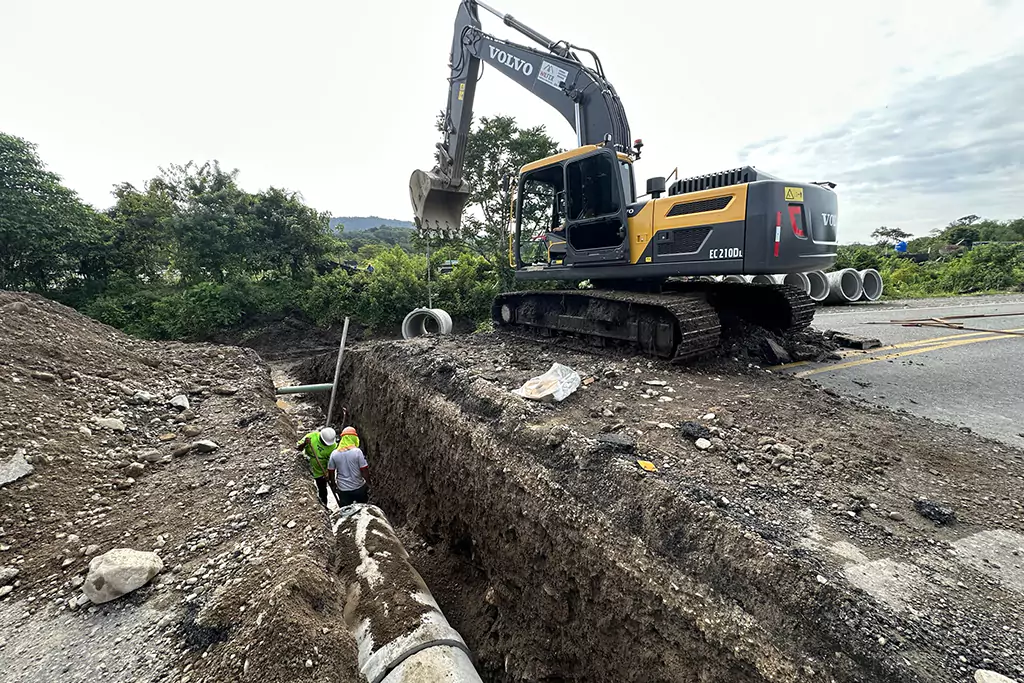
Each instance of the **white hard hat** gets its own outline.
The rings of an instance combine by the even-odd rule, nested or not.
[[[337,438],[336,432],[333,428],[329,427],[325,427],[320,430],[321,439],[326,445],[331,445],[335,443]]]

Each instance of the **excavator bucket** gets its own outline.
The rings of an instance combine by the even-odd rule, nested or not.
[[[426,230],[444,230],[452,233],[459,228],[463,211],[471,192],[470,184],[464,180],[459,187],[446,186],[444,180],[433,173],[417,170],[412,173],[409,184],[410,196],[418,228]]]

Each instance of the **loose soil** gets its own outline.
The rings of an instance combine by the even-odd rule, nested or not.
[[[1024,572],[1024,453],[953,429],[831,395],[803,381],[774,375],[753,363],[720,358],[690,367],[585,352],[554,343],[543,345],[491,333],[363,344],[346,353],[343,402],[359,431],[373,471],[371,498],[400,526],[413,562],[478,659],[478,668],[487,681],[968,681],[978,667],[1024,678]],[[585,383],[562,403],[535,403],[510,392],[557,362],[575,368]],[[299,379],[319,382],[333,373],[333,354],[306,363]],[[918,512],[920,498],[954,510],[955,521],[940,526]],[[645,471],[637,461],[653,462],[656,472]],[[711,438],[697,447],[704,427]]]
[[[342,620],[344,597],[328,568],[334,549],[327,513],[317,503],[311,479],[295,449],[295,427],[276,405],[269,371],[253,350],[209,344],[154,343],[136,340],[42,297],[0,291],[0,462],[20,457],[32,462],[33,472],[0,488],[0,569],[17,570],[12,590],[0,600],[0,670],[4,681],[356,681],[355,646]],[[115,601],[96,606],[78,601],[90,558],[116,547],[158,552],[166,568],[148,585]],[[214,452],[182,451],[198,439],[217,443]],[[95,418],[121,419],[124,432],[100,427]],[[188,397],[190,408],[185,412],[167,403],[180,393]],[[28,305],[24,312],[15,311],[15,301]]]

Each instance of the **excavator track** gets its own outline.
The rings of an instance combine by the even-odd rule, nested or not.
[[[742,321],[783,334],[807,328],[813,318],[816,304],[800,290],[786,285],[759,285],[739,283],[677,282],[665,282],[661,294],[611,290],[566,290],[514,292],[498,295],[492,306],[492,317],[497,330],[518,335],[546,338],[565,336],[588,340],[591,344],[626,347],[641,354],[682,363],[697,359],[712,352],[719,346],[722,326]]]
[[[719,346],[721,329],[718,314],[702,293],[684,294],[655,294],[620,291],[577,290],[515,292],[500,294],[493,303],[492,315],[496,329],[516,333],[526,332],[547,337],[563,335],[589,339],[594,344],[626,346],[642,354],[682,363],[701,357]]]
[[[684,294],[702,293],[717,311],[726,325],[738,320],[783,334],[803,330],[811,324],[816,308],[815,302],[802,291],[789,285],[711,282],[686,282],[668,281],[663,286],[663,291]]]

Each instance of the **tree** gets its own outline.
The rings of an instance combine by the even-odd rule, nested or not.
[[[0,286],[7,288],[30,287],[40,291],[49,289],[77,270],[78,258],[82,246],[93,241],[96,216],[92,208],[82,203],[74,192],[63,185],[59,176],[47,170],[37,154],[35,145],[17,136],[0,133]]]
[[[501,286],[505,288],[512,278],[507,256],[507,234],[510,200],[510,194],[501,189],[502,179],[507,174],[517,175],[522,165],[560,152],[557,144],[546,132],[544,125],[521,129],[512,116],[482,117],[468,137],[465,161],[465,177],[471,183],[472,191],[463,220],[461,239],[487,260],[498,273]]]
[[[893,246],[902,241],[906,241],[914,236],[898,228],[891,228],[882,226],[870,234],[877,240],[880,245],[887,246]]]

